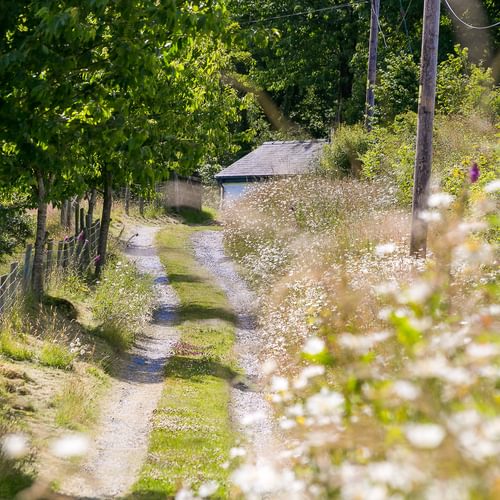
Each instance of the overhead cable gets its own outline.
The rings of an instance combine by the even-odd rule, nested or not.
[[[300,16],[335,10],[342,8],[351,7],[358,5],[364,4],[369,2],[369,0],[360,0],[360,1],[327,7],[311,10],[294,13],[290,13],[261,19],[258,19],[240,23],[241,27],[242,26],[259,23],[268,21]]]
[[[448,0],[444,0],[448,8],[456,19],[464,25],[468,27],[470,29],[483,30],[492,28],[500,25],[500,21],[497,22],[487,26],[475,26],[468,23],[459,17],[455,12],[449,3]]]

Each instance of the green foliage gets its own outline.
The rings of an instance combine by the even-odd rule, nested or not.
[[[473,186],[473,191],[480,190],[483,185],[500,175],[498,153],[494,129],[488,120],[472,113],[468,116],[456,115],[436,115],[433,153],[433,182],[440,185],[443,190],[456,195],[462,188],[472,162],[476,160],[481,170],[480,181]],[[410,206],[412,197],[416,136],[416,114],[408,113],[397,117],[391,125],[375,127],[371,135],[370,145],[367,151],[361,156],[363,177],[370,179],[383,178],[391,185],[395,186],[398,200],[402,205]]]
[[[360,158],[367,150],[369,143],[369,136],[364,128],[360,124],[348,126],[349,125],[341,126],[332,133],[331,142],[324,147],[320,165],[321,170],[328,175],[335,177],[340,177],[348,175],[357,176],[361,173],[361,163]]]
[[[500,116],[497,103],[500,89],[496,89],[491,68],[487,68],[471,63],[467,47],[462,49],[457,44],[454,54],[449,54],[447,59],[439,64],[436,93],[437,109],[444,114],[462,114],[473,113],[480,114],[494,121]]]
[[[24,209],[0,205],[0,259],[5,259],[5,256],[10,255],[19,247],[25,244],[27,239],[31,237],[33,232],[32,221],[26,213]]]
[[[376,115],[381,121],[386,123],[390,122],[398,115],[405,112],[417,110],[419,77],[419,68],[415,60],[413,55],[401,52],[396,54],[391,54],[387,56],[382,67],[379,72],[379,82],[375,88]]]

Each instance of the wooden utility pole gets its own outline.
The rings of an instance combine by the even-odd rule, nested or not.
[[[432,159],[432,142],[436,87],[440,8],[440,0],[424,0],[423,32],[422,40],[417,130],[416,155],[414,169],[414,179],[412,213],[412,223],[410,249],[410,255],[425,258],[427,243],[427,222],[421,215],[427,208],[428,193]]]
[[[371,0],[371,13],[370,32],[367,79],[365,118],[365,127],[367,131],[371,131],[375,100],[374,91],[376,80],[377,57],[378,43],[378,30],[379,20],[380,0]]]

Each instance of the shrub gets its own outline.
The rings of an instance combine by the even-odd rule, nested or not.
[[[439,64],[437,79],[436,98],[437,110],[442,114],[462,114],[475,113],[487,118],[494,123],[499,117],[498,101],[500,89],[495,89],[495,84],[491,68],[486,68],[470,63],[467,48],[462,49],[457,45],[455,49],[455,54],[449,54],[447,59]]]
[[[97,286],[93,301],[92,309],[95,319],[101,323],[98,329],[99,333],[118,349],[124,349],[132,344],[138,329],[149,319],[153,305],[153,299],[152,280],[148,277],[140,274],[132,263],[110,259]]]
[[[367,133],[360,124],[348,125],[341,126],[332,133],[331,144],[325,145],[320,164],[321,170],[330,176],[335,177],[341,177],[350,175],[357,177],[361,171],[361,162],[360,157],[366,152],[369,142],[369,137]]]
[[[375,88],[375,117],[380,119],[381,123],[390,123],[397,115],[411,111],[416,112],[418,101],[419,69],[418,65],[411,54],[400,53],[398,54],[392,54],[385,59],[384,67],[379,70],[379,82]]]

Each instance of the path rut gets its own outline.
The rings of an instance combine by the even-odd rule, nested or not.
[[[135,481],[146,456],[153,412],[157,405],[162,392],[164,367],[179,336],[176,330],[172,327],[179,303],[178,297],[169,282],[154,246],[154,242],[158,227],[142,226],[133,231],[137,234],[128,246],[126,253],[136,264],[140,272],[148,273],[154,277],[157,302],[152,321],[147,330],[137,341],[134,347],[119,363],[109,392],[110,396],[101,412],[100,424],[90,452],[79,472],[63,483],[62,491],[80,499],[103,499],[120,497],[126,494]]]
[[[232,262],[224,253],[222,231],[200,231],[191,237],[197,261],[212,274],[216,282],[226,294],[237,317],[236,348],[239,363],[250,384],[239,384],[231,389],[231,414],[236,429],[246,437],[248,458],[258,461],[275,462],[282,449],[279,431],[276,425],[271,406],[265,398],[260,386],[260,377],[259,356],[264,347],[256,322],[256,308],[257,298],[237,272]]]

